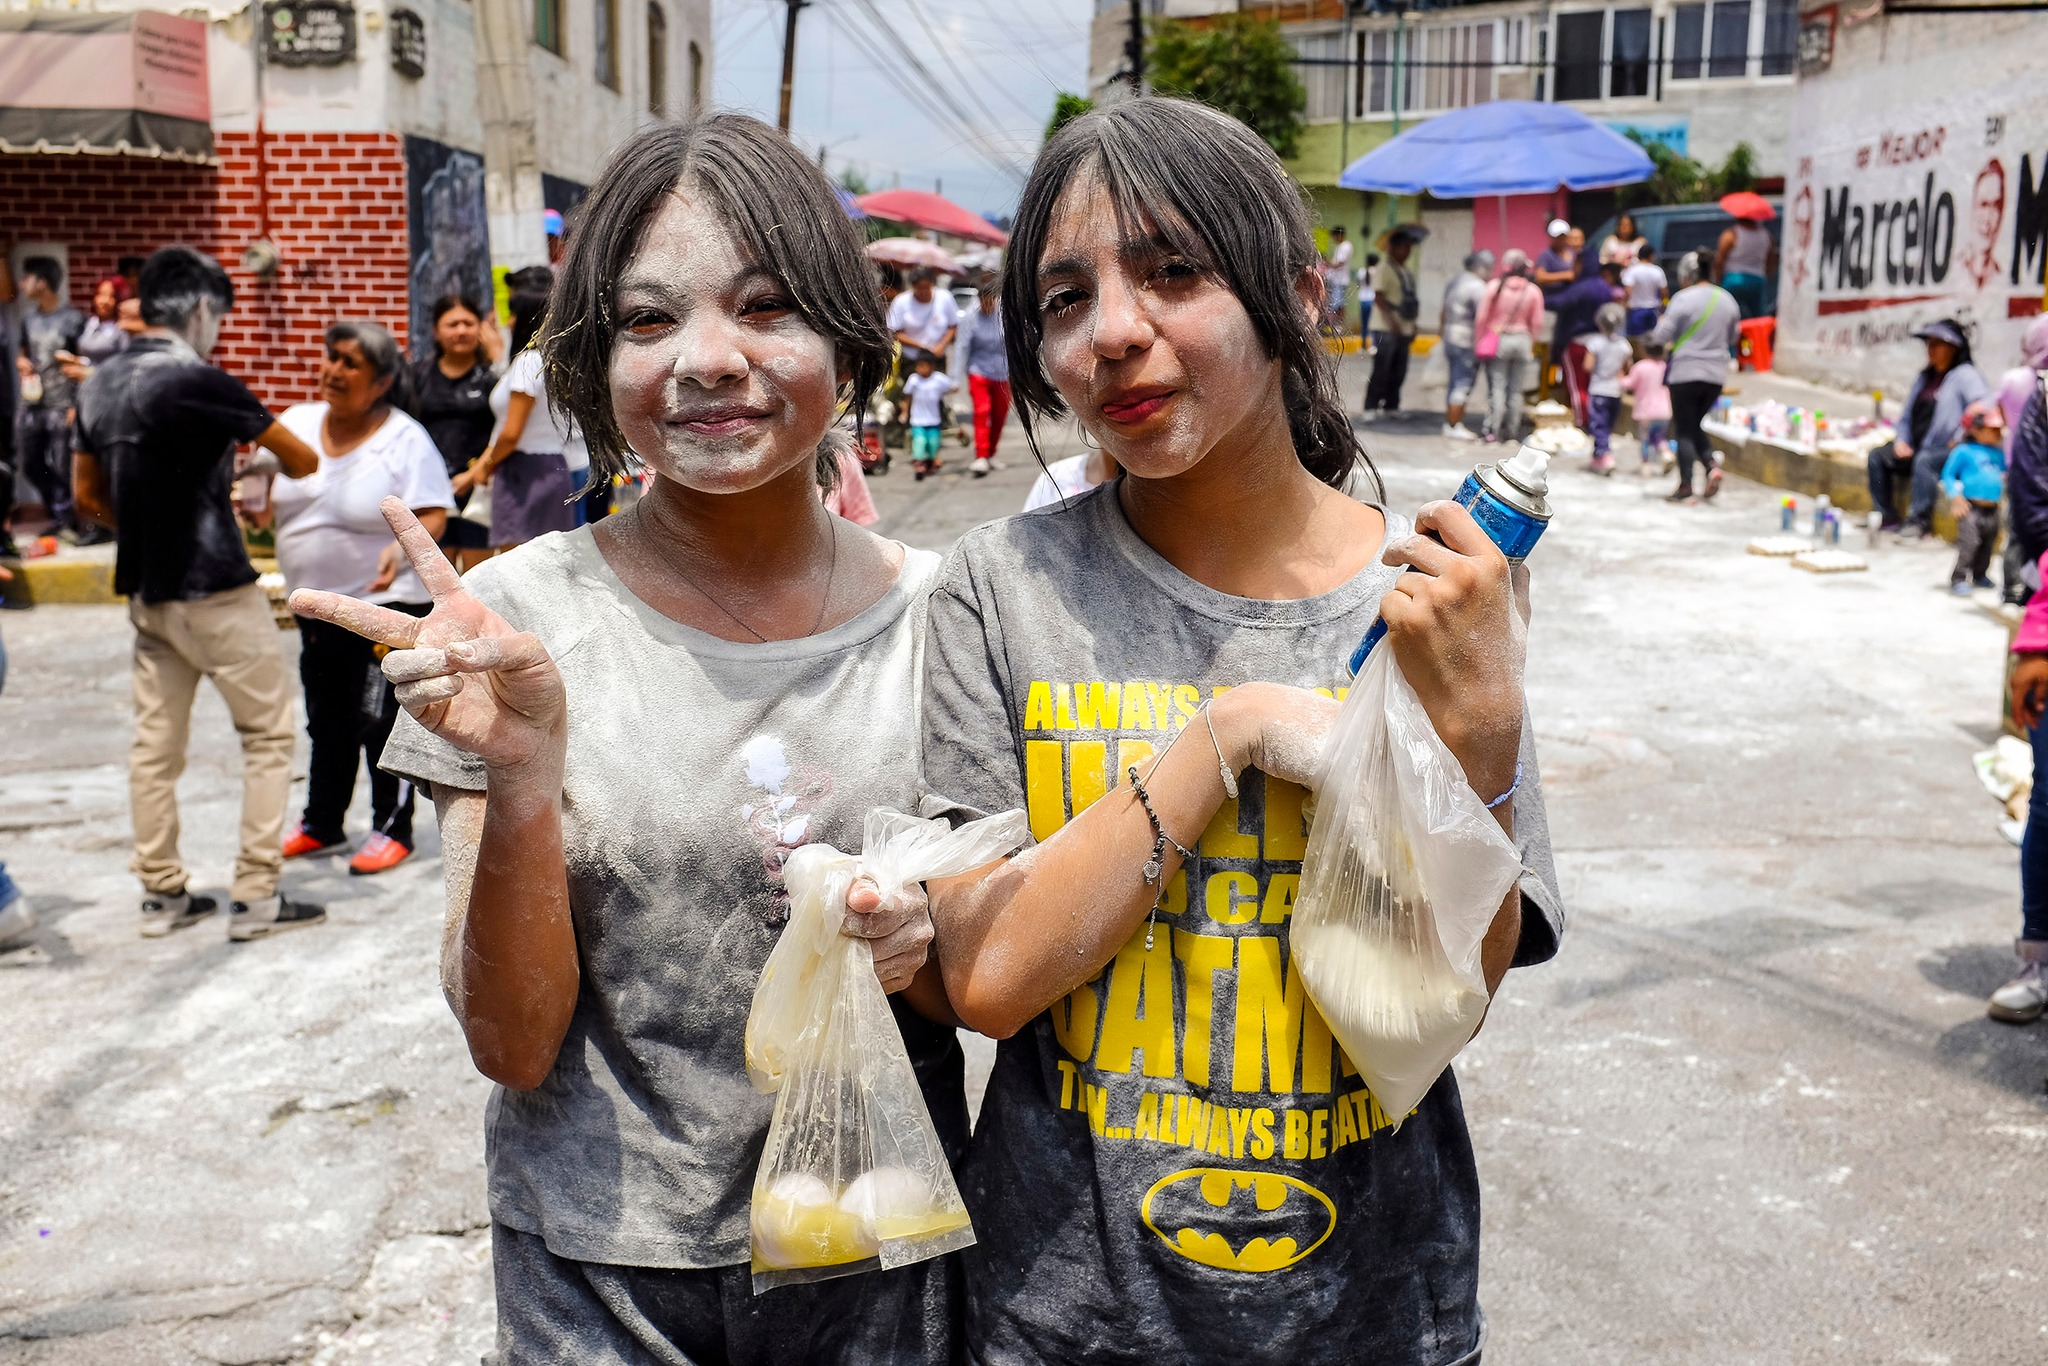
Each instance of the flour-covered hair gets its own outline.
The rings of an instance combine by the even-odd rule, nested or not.
[[[539,334],[549,402],[572,418],[586,439],[593,468],[601,476],[629,474],[636,468],[614,414],[609,375],[616,330],[615,284],[639,246],[648,222],[671,191],[686,183],[719,213],[742,251],[779,280],[808,326],[833,342],[838,362],[851,377],[841,392],[850,411],[862,412],[893,361],[891,340],[863,239],[820,169],[783,134],[750,116],[726,113],[646,126],[615,150],[579,208]],[[817,461],[821,485],[836,477],[836,443],[821,443]]]
[[[1361,467],[1379,491],[1380,481],[1336,395],[1334,367],[1297,288],[1319,259],[1305,196],[1269,147],[1244,124],[1207,106],[1181,99],[1142,96],[1099,109],[1067,123],[1041,151],[1019,204],[1004,271],[1003,314],[1014,396],[1021,423],[1034,445],[1037,422],[1065,413],[1065,404],[1042,366],[1039,353],[1044,331],[1037,279],[1058,200],[1067,188],[1097,175],[1114,206],[1115,222],[1103,228],[1133,239],[1153,234],[1239,298],[1267,355],[1282,364],[1284,404],[1297,457],[1316,478],[1341,489]]]

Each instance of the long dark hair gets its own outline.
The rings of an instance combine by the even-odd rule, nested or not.
[[[508,300],[508,309],[513,319],[509,350],[510,355],[517,356],[529,347],[540,333],[548,313],[550,297],[546,292],[518,291],[511,294]],[[554,388],[551,382],[547,387],[551,395]]]
[[[1063,190],[1087,174],[1098,174],[1115,206],[1119,229],[1128,236],[1143,236],[1148,222],[1169,245],[1234,294],[1245,308],[1266,353],[1283,365],[1283,400],[1296,453],[1304,466],[1326,484],[1342,488],[1357,467],[1368,473],[1380,497],[1384,488],[1337,397],[1333,367],[1296,286],[1318,259],[1305,198],[1267,145],[1238,120],[1191,101],[1145,96],[1097,110],[1065,124],[1039,155],[1017,211],[1003,277],[1003,315],[1015,402],[1027,437],[1036,449],[1035,422],[1064,413],[1065,404],[1040,364],[1043,325],[1037,294],[1037,276],[1056,204]]]
[[[863,241],[822,172],[783,135],[748,115],[714,114],[684,123],[662,123],[643,128],[614,152],[583,203],[568,242],[540,338],[550,401],[572,416],[587,440],[593,467],[604,476],[630,472],[629,453],[614,414],[608,377],[615,332],[615,283],[638,245],[647,221],[674,186],[686,180],[711,203],[744,249],[780,281],[809,326],[834,342],[838,362],[851,373],[842,395],[853,412],[862,411],[892,362],[891,341]],[[835,444],[827,439],[818,452],[821,484],[836,476]]]

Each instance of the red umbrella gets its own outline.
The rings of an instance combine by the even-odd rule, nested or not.
[[[1005,245],[1009,239],[1007,234],[972,212],[934,193],[910,189],[897,189],[863,195],[855,200],[856,205],[869,216],[920,227],[994,245]]]
[[[1776,219],[1777,213],[1762,196],[1750,191],[1741,191],[1722,196],[1718,202],[1719,206],[1732,217],[1759,223]]]
[[[964,267],[960,261],[932,242],[902,237],[880,239],[866,245],[866,253],[873,260],[907,268],[928,267],[956,276],[964,273]]]

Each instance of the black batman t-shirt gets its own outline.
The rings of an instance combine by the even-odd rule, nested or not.
[[[1478,1349],[1478,1181],[1456,1083],[1448,1070],[1397,1131],[1336,1044],[1291,963],[1290,920],[1306,845],[1305,790],[1250,771],[1198,841],[1195,858],[1171,880],[1149,946],[1142,926],[1104,971],[1001,1045],[961,1179],[979,1242],[966,1252],[969,1350],[985,1363],[1265,1362],[1440,1366],[1469,1361]],[[1329,595],[1282,603],[1228,597],[1187,578],[1143,543],[1124,520],[1113,483],[1075,500],[976,530],[956,547],[931,601],[923,730],[932,808],[959,816],[1023,806],[1042,841],[1168,742],[1218,690],[1263,679],[1342,695],[1350,656],[1396,572],[1376,562]],[[1524,918],[1518,963],[1553,955],[1562,920],[1534,756],[1525,729],[1524,780],[1514,805]]]

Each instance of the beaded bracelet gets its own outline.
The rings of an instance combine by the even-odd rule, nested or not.
[[[1491,810],[1495,809],[1507,802],[1516,794],[1523,780],[1523,765],[1518,761],[1512,782],[1508,789],[1499,796],[1485,804],[1486,809]]]
[[[1186,861],[1192,861],[1195,856],[1193,851],[1181,845],[1167,834],[1139,777],[1137,766],[1133,764],[1127,768],[1127,776],[1155,832],[1155,838],[1151,855],[1141,870],[1147,884],[1160,884],[1160,891],[1148,916],[1145,943],[1148,952],[1153,948],[1157,912],[1164,895],[1163,875],[1165,850],[1169,845]]]

